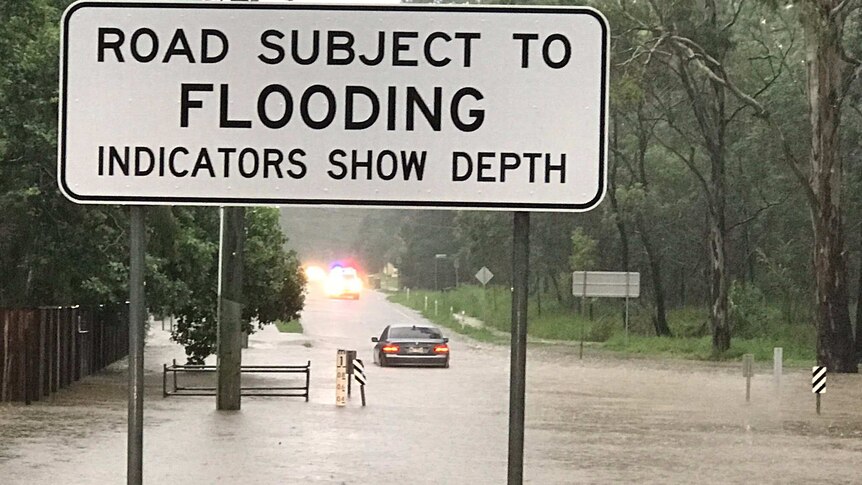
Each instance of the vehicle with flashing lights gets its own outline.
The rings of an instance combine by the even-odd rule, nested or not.
[[[443,337],[442,333],[438,328],[427,325],[405,324],[401,325],[389,325],[383,331],[380,337],[372,337],[371,341],[376,343],[373,354],[373,361],[382,367],[399,365],[410,366],[434,366],[448,368],[450,359],[450,350],[448,344],[448,338]]]
[[[331,269],[325,284],[325,289],[326,293],[329,298],[336,298],[359,299],[363,286],[362,281],[357,272],[354,268],[337,266]]]

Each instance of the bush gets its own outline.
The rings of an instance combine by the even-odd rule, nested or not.
[[[755,285],[746,284],[734,281],[731,285],[729,295],[729,315],[732,333],[736,337],[748,339],[772,334],[781,324],[780,312],[769,305],[762,291]]]
[[[609,318],[601,318],[591,324],[587,335],[586,340],[594,342],[605,342],[611,338],[614,334],[620,330],[620,324],[619,319]]]

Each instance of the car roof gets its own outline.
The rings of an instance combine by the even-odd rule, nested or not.
[[[421,324],[392,324],[387,327],[391,329],[400,328],[425,328],[429,329],[440,330],[439,328],[433,325]]]

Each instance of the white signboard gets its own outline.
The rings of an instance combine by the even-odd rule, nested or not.
[[[634,298],[639,297],[640,285],[640,274],[637,272],[605,272],[591,271],[587,272],[579,271],[573,272],[573,295],[585,297],[603,297]]]
[[[78,203],[266,205],[300,204],[581,211],[597,206],[605,191],[609,29],[600,12],[586,8],[306,5],[236,2],[169,3],[85,2],[70,5],[62,20],[59,151],[58,178],[65,196]]]
[[[492,279],[494,275],[488,268],[483,266],[475,275],[478,281],[484,286]]]

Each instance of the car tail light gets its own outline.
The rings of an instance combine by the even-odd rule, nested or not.
[[[393,344],[387,344],[382,347],[382,351],[385,353],[397,353],[400,349],[401,348],[397,345]]]
[[[448,353],[449,351],[447,344],[439,344],[434,347],[434,352],[437,353]]]

